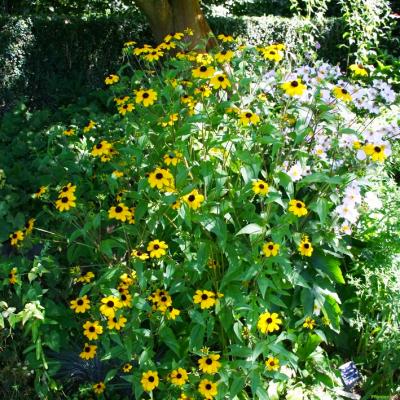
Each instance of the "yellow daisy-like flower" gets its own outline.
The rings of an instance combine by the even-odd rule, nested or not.
[[[132,369],[133,368],[132,364],[128,363],[127,363],[123,365],[122,370],[125,373],[129,373]]]
[[[178,122],[179,117],[178,113],[174,113],[170,115],[169,115],[167,119],[163,121],[161,121],[161,126],[165,127],[169,126],[173,126],[174,125],[177,120]]]
[[[368,72],[362,64],[353,64],[349,66],[349,68],[353,73],[356,76],[368,76]]]
[[[12,246],[17,246],[19,241],[23,241],[24,237],[24,234],[22,230],[18,230],[13,233],[9,235],[10,241]]]
[[[66,195],[74,195],[74,194],[76,190],[76,185],[72,185],[72,183],[68,183],[68,184],[62,187],[59,193],[59,198],[60,198]]]
[[[191,96],[186,94],[182,96],[180,100],[181,100],[182,103],[187,104],[192,104],[194,100],[195,99]]]
[[[195,210],[199,208],[200,207],[202,202],[204,202],[204,197],[203,195],[199,193],[197,189],[195,189],[186,195],[182,197],[182,199],[190,208]]]
[[[308,211],[304,203],[303,202],[298,200],[292,199],[289,203],[289,212],[293,213],[294,215],[299,217],[304,216],[308,214]]]
[[[65,194],[56,201],[56,208],[61,212],[70,210],[72,208],[76,207],[76,203],[75,202],[76,198],[75,196],[70,194],[70,195]]]
[[[252,187],[252,189],[255,194],[266,195],[269,191],[269,186],[265,181],[258,179],[258,180],[253,182]]]
[[[192,71],[192,75],[194,78],[198,78],[207,79],[213,76],[215,72],[215,67],[203,65],[193,70]]]
[[[93,272],[89,271],[85,273],[84,273],[79,277],[75,279],[75,282],[84,283],[90,283],[91,281],[95,276]]]
[[[225,74],[221,73],[214,75],[210,80],[210,85],[215,89],[221,89],[219,88],[225,89],[228,87],[232,86],[231,85],[230,81],[228,80]]]
[[[169,170],[157,167],[156,169],[149,174],[148,181],[151,187],[153,188],[157,187],[158,189],[169,188],[174,185],[173,184],[173,177]]]
[[[128,113],[132,112],[135,108],[133,104],[131,103],[126,103],[118,107],[118,112],[123,116],[125,116],[127,112]]]
[[[99,335],[103,333],[103,327],[101,326],[99,321],[93,321],[95,322],[87,321],[83,325],[84,332],[82,333],[90,340],[97,340]]]
[[[109,209],[108,214],[109,219],[115,219],[119,220],[123,222],[127,221],[131,216],[131,213],[128,207],[123,203],[119,203],[117,206],[113,206]]]
[[[75,134],[75,130],[71,128],[66,130],[64,130],[63,133],[65,136],[71,136]]]
[[[281,368],[280,367],[279,359],[275,357],[270,357],[265,361],[265,365],[268,371],[277,371]]]
[[[194,93],[197,94],[201,95],[204,98],[208,98],[211,94],[212,92],[209,86],[205,85],[204,85],[197,88],[195,89]]]
[[[158,372],[156,371],[149,370],[149,371],[143,373],[142,376],[141,383],[144,391],[149,391],[147,392],[154,390],[159,384]]]
[[[71,304],[70,308],[76,312],[74,313],[84,313],[88,310],[90,309],[90,301],[87,295],[82,296],[84,297],[80,297],[74,300],[71,300],[70,303]]]
[[[157,61],[164,55],[164,52],[159,49],[156,49],[152,50],[143,56],[143,57],[145,60],[150,62]]]
[[[129,96],[125,95],[122,96],[114,98],[114,102],[115,101],[117,105],[121,105],[127,102],[130,98]]]
[[[234,42],[234,38],[233,37],[229,35],[220,34],[217,36],[218,40],[220,40],[225,43],[230,42]]]
[[[310,317],[306,317],[306,318],[303,324],[303,327],[308,329],[313,330],[316,325],[316,321]]]
[[[195,60],[198,64],[207,65],[211,64],[213,61],[213,57],[211,54],[207,53],[200,53],[196,55],[195,56]]]
[[[136,45],[138,43],[134,41],[128,41],[124,43],[124,47],[132,47]]]
[[[93,120],[90,120],[88,124],[83,128],[83,132],[86,133],[95,128],[96,124]]]
[[[366,144],[363,148],[363,149],[365,153],[366,154],[371,157],[371,159],[375,162],[380,162],[380,163],[384,162],[387,157],[387,156],[384,151],[385,149],[385,145]]]
[[[170,50],[176,48],[176,44],[175,42],[170,40],[166,40],[157,47],[159,49],[166,50]]]
[[[283,53],[280,51],[274,46],[269,46],[266,48],[261,50],[262,54],[264,58],[271,61],[278,62],[282,60],[283,58]]]
[[[210,354],[208,355],[203,357],[198,360],[199,367],[200,369],[203,373],[207,373],[212,375],[218,372],[219,368],[221,367],[221,363],[217,360],[221,359],[219,354]]]
[[[120,329],[124,327],[128,319],[122,316],[118,318],[114,316],[109,318],[108,321],[107,326],[108,324],[108,329],[115,329],[119,331]]]
[[[100,157],[104,155],[108,155],[112,146],[108,141],[104,140],[102,140],[102,141],[94,146],[91,152],[91,155],[96,157]]]
[[[38,190],[38,191],[33,194],[33,195],[34,198],[38,198],[43,197],[41,196],[47,192],[47,187],[45,186],[41,186]]]
[[[178,40],[178,41],[182,39],[184,37],[184,33],[180,32],[174,32],[176,33],[171,33],[165,36],[164,41],[171,41],[173,39]],[[185,32],[187,35],[186,29]]]
[[[170,165],[176,166],[178,163],[182,161],[183,157],[182,153],[181,153],[177,151],[172,151],[164,155],[163,160],[164,158],[164,163],[169,166]]]
[[[147,260],[149,258],[149,254],[140,250],[136,249],[135,249],[131,251],[131,256],[139,259],[143,261]]]
[[[272,242],[268,242],[264,244],[262,250],[263,254],[267,257],[275,256],[278,254],[280,246],[279,244]]]
[[[169,378],[172,384],[177,386],[181,386],[185,384],[188,380],[188,375],[186,370],[182,368],[177,368],[179,369],[174,370],[169,374]]]
[[[311,256],[313,252],[313,248],[312,245],[309,241],[308,237],[306,236],[305,235],[299,245],[298,250],[302,256],[312,257]]]
[[[32,233],[33,227],[34,229],[34,224],[36,220],[33,218],[31,218],[26,222],[24,227],[25,227],[24,231],[26,236]]]
[[[250,111],[241,111],[239,115],[241,125],[248,126],[249,124],[253,124],[254,125],[260,122],[260,118],[257,114]]]
[[[215,383],[207,379],[202,379],[199,384],[198,389],[199,393],[206,399],[208,400],[212,400],[218,393],[217,387],[217,383]]]
[[[180,314],[180,310],[172,307],[173,306],[169,306],[166,311],[166,315],[168,320],[175,320],[177,316],[181,315]]]
[[[168,245],[163,241],[158,240],[154,240],[148,243],[147,250],[149,253],[151,258],[159,258],[165,255],[166,253],[166,249],[168,249]]]
[[[122,294],[121,294],[120,298],[121,304],[122,302],[123,307],[127,307],[131,308],[132,306],[132,295],[124,293]]]
[[[9,283],[12,285],[16,284],[18,279],[17,278],[17,268],[14,267],[9,273],[8,275]]]
[[[282,324],[282,321],[277,313],[273,313],[265,312],[260,315],[257,324],[257,328],[263,333],[271,333],[280,329],[280,325]]]
[[[347,89],[337,86],[333,89],[333,93],[335,97],[345,102],[351,102],[352,100],[351,94],[347,91]]]
[[[229,62],[234,56],[234,52],[230,50],[223,50],[215,55],[215,60],[219,63]]]
[[[93,391],[97,394],[102,394],[105,390],[106,387],[104,383],[103,382],[99,382],[93,385],[92,384]]]
[[[157,96],[158,98],[157,92],[152,89],[144,90],[146,89],[142,89],[137,91],[136,92],[136,98],[135,100],[137,104],[143,104],[144,107],[152,106],[157,99]]]
[[[101,300],[102,305],[100,307],[100,312],[104,315],[109,318],[113,318],[114,317],[117,310],[118,309],[122,307],[122,304],[119,299],[113,296],[107,296]]]
[[[124,174],[122,171],[120,171],[116,170],[111,173],[113,174],[111,174],[114,179],[117,179],[125,175]]]
[[[125,284],[123,285],[131,286],[133,285],[137,278],[137,276],[136,271],[131,271],[130,274],[126,273],[122,274],[119,279],[120,279],[121,283]]]
[[[306,90],[306,86],[302,83],[301,79],[297,79],[281,84],[281,88],[286,92],[284,93],[292,97],[295,96],[302,96],[303,94]]]
[[[96,355],[97,346],[95,345],[91,345],[87,343],[85,343],[83,350],[80,354],[80,356],[81,358],[86,360],[93,359]]]
[[[176,200],[171,204],[171,208],[175,210],[178,210],[181,206],[181,201],[178,199]]]
[[[210,308],[216,304],[216,297],[215,299],[216,294],[214,292],[206,290],[196,290],[194,297],[193,295],[193,300],[195,304],[200,304],[201,309],[206,309]]]
[[[158,311],[160,311],[164,313],[166,312],[168,308],[172,306],[172,300],[171,296],[167,293],[163,295],[161,295],[158,297],[158,301],[154,302],[154,305]]]
[[[105,82],[107,85],[111,85],[117,83],[119,80],[120,79],[118,75],[112,74],[111,74],[105,78]]]

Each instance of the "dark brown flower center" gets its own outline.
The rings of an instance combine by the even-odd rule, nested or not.
[[[271,55],[275,55],[277,53],[274,51],[270,51],[270,52]]]
[[[156,250],[157,250],[161,247],[157,244],[156,244],[152,247]]]
[[[121,213],[123,210],[124,209],[120,206],[116,206],[115,208],[115,212],[117,213]]]
[[[154,380],[155,380],[153,376],[151,376],[148,378],[149,382],[154,382]]]
[[[379,146],[375,146],[374,149],[374,151],[378,153],[381,152],[381,148]]]
[[[114,307],[114,302],[110,300],[110,301],[107,302],[107,306],[111,308]]]
[[[162,173],[158,173],[155,175],[156,179],[160,179],[159,180],[163,178],[163,174]]]
[[[292,87],[298,87],[299,85],[298,81],[292,81],[291,84]]]
[[[252,113],[249,112],[245,114],[246,119],[247,118],[251,118],[252,117]]]
[[[211,384],[206,384],[205,386],[206,390],[211,390],[212,387]]]
[[[259,188],[261,189],[264,189],[264,184],[259,184]]]
[[[85,352],[88,352],[86,353],[90,352],[90,347],[88,346],[86,347],[85,348]]]
[[[180,373],[179,372],[176,376],[177,379],[181,379],[182,378],[182,374]]]
[[[144,94],[143,92],[143,98],[148,98],[149,97],[149,93],[145,92]]]
[[[207,300],[208,299],[208,295],[206,294],[202,294],[201,297],[202,300]]]
[[[211,365],[213,361],[212,360],[211,358],[207,358],[205,362],[206,362],[207,365]]]
[[[128,297],[124,294],[121,295],[121,300],[125,301],[127,298]]]
[[[296,204],[297,209],[298,208],[302,208],[302,204],[298,202]]]
[[[347,94],[349,92],[345,89],[341,89],[341,90],[343,94]]]
[[[89,327],[89,332],[95,332],[95,328],[96,327],[93,326]]]
[[[192,202],[195,200],[195,196],[193,194],[189,196],[188,199],[191,203]]]
[[[207,71],[207,67],[205,66],[201,66],[200,69],[201,72],[206,72]]]
[[[272,321],[272,317],[271,319],[270,317],[266,319],[266,322],[269,324],[271,324],[273,320]]]
[[[116,317],[112,317],[114,318],[112,319],[114,323],[117,323],[117,318]]]
[[[102,144],[100,143],[99,142],[96,146],[97,149],[101,149],[102,148]],[[69,189],[64,190],[64,187],[63,190],[64,191],[68,190]]]
[[[218,79],[218,81],[222,82],[223,80],[224,82],[224,77],[223,76],[219,76]]]
[[[68,201],[68,197],[64,196],[66,197],[62,197],[61,201],[63,202],[61,203],[67,203]]]
[[[274,246],[270,244],[268,247],[269,250],[273,250]]]
[[[16,239],[18,235],[15,233],[11,236],[15,239],[15,237]]]
[[[304,246],[305,249],[308,249],[310,247],[309,243],[305,243]]]
[[[80,306],[84,304],[83,300],[81,299],[80,298],[77,302],[77,306],[78,305]]]
[[[275,364],[276,363],[272,360],[268,363],[271,364],[269,365],[273,367]]]

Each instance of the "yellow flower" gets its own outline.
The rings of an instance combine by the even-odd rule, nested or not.
[[[124,116],[129,112],[129,113],[132,112],[135,108],[133,104],[131,103],[126,103],[117,108],[119,113],[120,114]]]
[[[115,101],[117,105],[121,105],[128,101],[131,98],[128,96],[124,95],[119,97],[114,98],[114,102]]]
[[[23,231],[19,230],[18,230],[13,233],[9,235],[9,237],[11,241],[11,245],[14,246],[18,245],[18,242],[23,240],[24,239],[24,235]]]
[[[123,203],[119,203],[117,206],[113,206],[109,209],[108,214],[109,219],[115,219],[119,220],[123,222],[127,221],[131,216],[131,212],[130,212],[128,207]]]
[[[180,314],[180,310],[172,307],[173,306],[169,306],[166,311],[166,315],[168,320],[175,320],[177,316],[181,315]]]
[[[164,162],[169,166],[171,163],[174,167],[175,166],[180,162],[181,162],[183,157],[182,153],[181,153],[177,151],[172,151],[164,155]]]
[[[92,386],[93,390],[96,394],[101,394],[106,390],[106,386],[103,382],[99,382],[97,383],[96,383]]]
[[[289,203],[289,211],[292,213],[296,216],[300,217],[306,215],[307,215],[308,211],[304,203],[303,202],[298,200],[292,199]]]
[[[278,371],[280,368],[279,359],[274,357],[269,357],[265,362],[266,367],[268,371]]]
[[[120,308],[122,307],[122,304],[119,299],[113,296],[107,296],[101,300],[101,303],[103,303],[100,307],[100,312],[104,315],[109,318],[113,318],[115,316],[115,312]]]
[[[263,49],[261,49],[261,52],[264,58],[271,61],[278,62],[282,60],[283,58],[283,53],[279,50],[277,49],[275,45],[271,45],[273,46],[269,46]]]
[[[164,42],[160,44],[157,48],[159,49],[170,50],[176,48],[176,43],[170,40],[165,40]]]
[[[130,275],[129,275],[126,273],[122,274],[119,279],[124,284],[128,286],[132,286],[134,283],[136,279],[137,275],[135,271],[131,271]]]
[[[114,179],[117,179],[123,176],[124,174],[123,172],[116,170],[111,173],[113,174],[111,174]]]
[[[192,29],[190,28],[186,28],[184,31],[185,35],[189,36],[193,36],[193,34],[194,34]]]
[[[265,312],[260,315],[257,324],[257,328],[263,333],[271,333],[280,329],[280,325],[282,324],[282,321],[277,313],[273,313]]]
[[[368,72],[362,64],[353,64],[349,66],[349,68],[353,73],[356,76],[368,76]]]
[[[198,64],[207,65],[211,64],[213,60],[213,56],[211,54],[205,53],[200,53],[195,56],[195,60]]]
[[[280,246],[279,244],[271,242],[268,242],[264,244],[262,250],[263,254],[267,257],[275,256],[278,254]]]
[[[86,321],[84,325],[83,326],[84,330],[83,334],[90,340],[97,340],[99,335],[103,333],[103,327],[101,326],[99,321],[89,322],[91,321]]]
[[[77,299],[70,301],[71,306],[70,307],[71,309],[75,311],[75,313],[84,313],[88,310],[90,309],[90,300],[89,300],[87,295],[82,296],[84,297],[78,297]]]
[[[137,104],[143,104],[144,107],[152,106],[157,99],[157,92],[156,92],[152,89],[144,90],[146,89],[143,89],[136,91],[136,98],[135,100]]]
[[[220,40],[225,43],[228,42],[233,42],[234,40],[234,38],[233,37],[229,35],[220,34],[216,37]]]
[[[302,96],[306,89],[306,86],[302,83],[301,79],[296,79],[282,84],[281,87],[285,92],[287,95],[292,96]]]
[[[312,245],[309,241],[309,240],[307,236],[304,236],[304,237],[300,243],[298,249],[301,255],[309,257],[311,257],[312,253],[313,253],[313,249]]]
[[[38,190],[38,191],[33,194],[34,199],[35,198],[39,198],[42,197],[43,194],[47,192],[47,187],[43,186],[41,186]]]
[[[254,124],[254,125],[260,122],[260,118],[257,114],[250,111],[242,111],[239,116],[240,120],[240,123],[245,126],[247,126],[250,124]]]
[[[137,44],[137,42],[133,41],[128,41],[124,43],[124,47],[131,47]]]
[[[221,363],[217,360],[221,359],[219,354],[210,354],[208,355],[203,357],[198,360],[199,367],[202,372],[205,373],[212,374],[210,375],[217,373],[220,367],[221,367]]]
[[[371,159],[375,162],[384,162],[387,157],[387,156],[384,151],[385,149],[385,145],[378,145],[370,144],[370,143],[363,146],[364,153],[371,157]]]
[[[104,392],[105,388],[105,384],[103,382],[99,382],[97,383],[92,386],[93,390],[96,394],[102,394]]]
[[[77,207],[76,206],[76,202],[75,204],[76,197],[72,195],[65,194],[56,201],[56,207],[60,212],[67,211],[71,208]]]
[[[84,283],[90,283],[91,281],[94,277],[95,276],[93,272],[89,271],[79,277],[75,279],[75,282]]]
[[[196,294],[193,296],[193,300],[195,304],[200,304],[201,309],[207,309],[215,305],[216,301],[214,292],[206,290],[196,290]]]
[[[181,32],[174,32],[176,33],[172,33],[165,36],[164,39],[165,42],[171,41],[173,39],[180,41],[184,36],[185,35]],[[186,31],[185,32],[186,34]]]
[[[148,181],[150,185],[152,188],[157,187],[158,189],[169,188],[174,185],[173,184],[173,177],[169,170],[157,167],[154,171],[149,174]]]
[[[25,234],[26,236],[30,234],[31,234],[32,230],[33,230],[34,224],[36,220],[34,218],[30,218],[25,224]]]
[[[229,62],[233,57],[234,56],[234,52],[230,50],[223,50],[215,55],[215,60],[219,63]]]
[[[259,180],[253,182],[252,189],[255,194],[259,194],[264,195],[268,194],[269,188],[268,184],[264,181],[259,179]]]
[[[154,308],[164,313],[168,310],[168,308],[172,306],[172,300],[171,296],[167,293],[163,294],[165,295],[160,295],[154,294],[154,298],[158,300],[156,301],[154,301],[153,305],[156,307]]]
[[[176,210],[180,208],[181,206],[181,201],[179,200],[177,200],[173,202],[171,206],[172,208],[172,209]]]
[[[131,251],[131,256],[139,259],[143,261],[148,259],[149,258],[149,254],[140,250],[135,249]]]
[[[99,157],[104,155],[108,155],[112,146],[108,141],[104,140],[102,140],[102,141],[94,146],[90,154],[96,157]]]
[[[232,86],[231,85],[230,81],[228,80],[225,74],[221,73],[214,75],[210,80],[210,85],[215,89],[221,89],[219,88],[225,89],[228,87]]]
[[[214,398],[218,393],[217,387],[217,383],[213,383],[213,382],[207,379],[202,379],[199,384],[198,389],[199,392],[205,399],[210,400]]]
[[[96,125],[96,123],[92,120],[90,120],[88,124],[88,125],[83,128],[83,132],[86,133],[93,129]]]
[[[143,56],[143,57],[145,60],[150,62],[157,61],[164,55],[164,52],[159,49],[154,49],[152,50]]]
[[[85,343],[83,350],[80,354],[80,357],[83,359],[88,360],[94,358],[96,355],[97,346],[95,345],[91,345],[87,343]]]
[[[17,283],[17,278],[16,273],[17,275],[17,268],[13,267],[8,276],[9,282],[12,286],[13,285]]]
[[[194,78],[198,78],[207,79],[214,75],[215,71],[215,67],[203,65],[193,70],[192,71],[192,75]]]
[[[181,386],[185,384],[188,380],[188,375],[186,370],[182,368],[178,368],[178,369],[172,371],[169,375],[169,379],[170,379],[172,384],[179,386]]]
[[[346,102],[351,102],[352,100],[351,94],[347,91],[347,89],[337,86],[333,89],[333,93],[335,97]]]
[[[185,104],[192,104],[194,99],[193,97],[186,94],[181,97],[181,102]]]
[[[164,127],[169,126],[173,126],[178,119],[179,119],[179,115],[176,113],[174,113],[170,115],[169,116],[166,120],[161,122],[161,125]]]
[[[127,321],[127,319],[126,318],[122,316],[117,319],[114,315],[114,317],[109,317],[107,325],[108,325],[108,329],[115,329],[119,331],[120,329],[124,327]]]
[[[204,197],[201,193],[200,195],[197,189],[195,189],[186,195],[182,197],[182,200],[186,202],[186,203],[190,208],[195,210],[199,208],[200,207],[202,202],[204,202]]]
[[[71,136],[75,134],[75,130],[71,128],[66,130],[64,130],[63,133],[65,136]]]
[[[73,196],[76,190],[76,185],[72,185],[72,183],[68,183],[68,184],[62,187],[59,193],[59,198],[60,198],[66,195],[67,196],[71,195]]]
[[[158,373],[159,372],[150,370],[148,371],[143,373],[142,376],[141,382],[142,386],[145,391],[151,391],[155,389],[158,385],[159,383]]]
[[[208,98],[211,94],[212,92],[208,85],[204,85],[197,88],[196,88],[194,92],[195,94],[199,94],[203,97]]]
[[[310,317],[306,317],[306,318],[303,324],[303,327],[308,329],[313,330],[316,324],[315,320]]]
[[[120,298],[121,304],[122,302],[123,307],[132,307],[132,295],[123,293],[124,294],[121,294]]]
[[[128,363],[127,363],[123,365],[122,370],[125,373],[129,373],[133,367],[132,364]]]
[[[118,82],[120,78],[118,77],[120,76],[113,74],[111,74],[105,78],[105,82],[107,85],[111,85]]]
[[[166,250],[168,246],[164,241],[154,240],[148,243],[147,250],[150,254],[151,259],[152,258],[159,258],[164,255],[166,254]]]

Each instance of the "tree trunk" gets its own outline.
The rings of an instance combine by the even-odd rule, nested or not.
[[[192,44],[192,48],[203,42],[207,48],[214,47],[217,43],[215,39],[200,7],[199,0],[134,0],[139,9],[146,15],[155,38],[158,43],[162,42],[165,36],[171,33],[182,32],[187,28],[193,29]],[[204,45],[200,50],[205,50]],[[210,35],[212,37],[207,39]]]

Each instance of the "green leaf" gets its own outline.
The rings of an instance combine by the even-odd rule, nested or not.
[[[230,387],[230,398],[234,398],[235,396],[241,392],[245,385],[246,380],[244,377],[238,376],[236,377],[235,377],[233,382],[231,386]]]
[[[251,223],[240,229],[238,233],[236,233],[236,236],[244,234],[252,235],[257,234],[262,234],[263,230],[263,228],[257,224],[253,223]]]
[[[159,334],[161,341],[165,343],[179,358],[180,355],[180,346],[171,328],[167,327],[163,327],[160,331]]]
[[[311,259],[311,263],[313,267],[329,276],[333,280],[338,283],[344,284],[345,283],[340,266],[340,260],[331,256],[328,256],[320,252],[315,252]]]
[[[325,315],[329,320],[333,329],[337,332],[339,332],[340,326],[340,317],[342,313],[341,308],[333,297],[329,295],[325,297],[325,301],[323,305],[322,310]]]
[[[192,350],[199,350],[203,345],[204,336],[205,332],[205,326],[196,324],[193,327],[190,335],[189,344]]]
[[[299,343],[299,346],[296,354],[302,361],[306,360],[311,353],[316,349],[321,342],[321,338],[318,335],[310,333],[312,334],[305,334],[307,335],[305,338],[305,342],[301,343]]]

